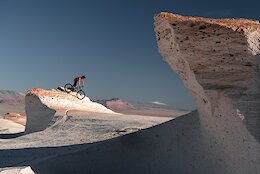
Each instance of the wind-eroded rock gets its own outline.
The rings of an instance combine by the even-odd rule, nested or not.
[[[85,111],[99,113],[115,113],[102,105],[91,101],[87,96],[82,100],[77,99],[74,93],[68,93],[56,90],[45,90],[36,88],[32,88],[34,89],[29,90],[25,98],[25,108],[27,117],[26,128],[26,133],[44,130],[50,123],[55,124],[56,120],[53,115],[56,115],[62,117],[66,117],[66,111],[72,110]]]
[[[222,166],[218,170],[209,172],[232,173],[256,173],[260,172],[259,164],[260,148],[259,144],[260,136],[260,25],[258,21],[242,19],[210,19],[195,17],[188,17],[167,13],[161,13],[155,16],[155,29],[159,51],[164,58],[172,68],[181,78],[196,102],[200,116],[200,126],[201,131],[204,136],[205,148],[211,149],[211,154],[204,155],[211,155],[215,162],[216,166]]]

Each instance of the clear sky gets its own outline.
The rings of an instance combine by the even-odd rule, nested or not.
[[[203,1],[173,0],[88,0],[83,1],[77,0],[0,0],[0,89],[6,89],[24,92],[33,87],[37,87],[51,89],[72,81],[75,76],[83,74],[87,76],[85,91],[89,97],[95,99],[101,99],[117,97],[134,101],[145,102],[160,101],[178,107],[191,109],[195,106],[189,94],[178,77],[162,59],[157,50],[155,34],[153,30],[153,15],[163,11],[187,15],[218,18],[227,17],[260,19],[259,9],[260,5],[260,0],[234,1],[211,1],[207,0]]]

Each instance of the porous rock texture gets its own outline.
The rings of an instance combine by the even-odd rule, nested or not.
[[[210,163],[217,167],[205,169],[206,173],[260,173],[260,147],[259,143],[260,137],[260,34],[260,26],[259,22],[245,19],[211,19],[196,17],[186,17],[174,14],[166,13],[159,13],[154,17],[155,21],[155,29],[159,52],[172,69],[179,75],[190,92],[198,107],[200,124],[200,131],[203,136],[202,140],[201,150],[198,154],[206,152],[201,160],[205,160],[205,165]],[[197,168],[206,168],[203,166],[194,166]],[[191,141],[190,147],[194,146]],[[185,167],[182,172],[185,173]]]
[[[46,90],[37,88],[33,88],[26,93],[25,100],[25,109],[27,118],[26,127],[26,133],[36,132],[37,131],[41,131],[51,125],[55,125],[59,121],[64,121],[67,117],[66,112],[72,110],[85,111],[99,113],[105,113],[116,114],[116,113],[108,109],[102,105],[91,101],[87,96],[83,100],[79,100],[74,92],[68,93],[62,91],[56,90]]]

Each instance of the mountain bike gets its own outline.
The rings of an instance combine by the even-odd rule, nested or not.
[[[85,92],[83,91],[83,87],[82,85],[76,86],[71,85],[73,84],[67,83],[64,87],[65,91],[68,93],[72,92],[76,92],[76,97],[81,100],[85,98]]]

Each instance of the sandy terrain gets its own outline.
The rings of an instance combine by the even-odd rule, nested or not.
[[[67,94],[62,92],[62,93],[54,90],[50,92],[42,90],[38,90],[33,94],[29,93],[28,97],[26,100],[27,105],[26,109],[30,117],[36,117],[29,119],[32,123],[28,125],[33,125],[39,127],[43,126],[44,130],[31,133],[12,134],[14,133],[24,131],[24,127],[18,131],[16,127],[19,125],[9,120],[0,119],[5,122],[2,124],[6,126],[10,129],[1,129],[0,132],[6,135],[0,135],[0,173],[19,173],[23,172],[27,174],[32,172],[31,168],[22,168],[22,166],[30,166],[37,165],[43,161],[58,157],[62,155],[76,153],[104,143],[121,136],[143,130],[157,125],[173,119],[172,117],[160,116],[149,116],[117,114],[98,104],[92,102],[86,98],[86,101],[78,101]],[[57,171],[49,170],[45,168],[44,170],[40,169],[36,169],[36,173],[56,173]],[[85,105],[81,111],[70,109],[73,108],[79,108],[78,105]],[[59,105],[58,101],[59,97],[63,99],[63,105]],[[96,107],[100,112],[91,112],[85,110],[91,110],[95,111]],[[79,169],[80,173],[82,173],[84,169]],[[58,171],[65,174],[65,171]],[[45,126],[45,121],[49,123]],[[70,105],[64,105],[66,102]],[[68,170],[68,174],[72,172]],[[68,109],[64,110],[67,106]],[[56,108],[54,110],[50,108]]]
[[[6,113],[3,117],[3,118],[14,122],[25,126],[26,122],[26,116],[19,114],[15,112],[10,112]]]
[[[73,144],[88,143],[104,140],[124,134],[137,131],[142,129],[156,125],[171,119],[166,117],[161,118],[159,117],[150,117],[134,115],[120,115],[110,114],[90,113],[79,111],[70,111],[67,113],[68,117],[64,120],[60,115],[55,115],[55,124],[50,123],[48,128],[46,130],[21,136],[14,139],[0,139],[1,149],[25,148],[34,147],[64,146]],[[41,144],[43,140],[45,143]]]
[[[160,173],[164,174],[177,173],[182,173],[184,167],[186,169],[186,173],[215,173],[213,171],[220,166],[215,165],[213,161],[209,161],[206,166],[202,164],[206,162],[200,159],[205,159],[204,154],[200,152],[203,145],[202,138],[199,130],[198,117],[196,112],[192,113],[192,114],[176,118],[176,119],[148,129],[142,130],[138,132],[106,141],[85,146],[87,148],[75,152],[56,156],[31,165],[33,169],[36,173],[41,173],[47,169],[48,173]],[[204,168],[197,168],[197,166],[204,166]],[[206,159],[211,159],[210,154]]]
[[[25,106],[23,105],[12,105],[4,104],[0,104],[0,117],[3,117],[6,113],[10,112],[14,112],[18,113],[22,115],[25,115]]]
[[[0,136],[1,138],[1,134],[10,134],[24,132],[25,128],[26,127],[22,125],[14,122],[10,120],[0,118]]]
[[[15,166],[31,165],[42,160],[52,158],[59,155],[78,151],[100,143],[94,143],[114,138],[123,135],[138,131],[161,123],[169,120],[172,118],[160,117],[153,117],[129,115],[104,114],[90,113],[79,111],[69,111],[67,114],[67,119],[61,122],[57,121],[56,124],[52,125],[44,131],[28,134],[12,139],[0,139],[0,168]],[[54,117],[59,119],[59,115]],[[16,152],[14,154],[10,151]]]
[[[199,117],[196,111],[172,120],[161,120],[166,117],[147,117],[122,115],[122,116],[107,114],[95,114],[72,111],[67,115],[71,118],[65,122],[49,128],[47,130],[26,135],[12,139],[1,139],[0,163],[0,167],[4,170],[10,167],[30,166],[34,172],[38,174],[45,173],[51,174],[58,173],[157,173],[167,174],[174,173],[183,173],[184,170],[186,174],[202,173],[219,174],[225,162],[216,162],[215,158],[224,158],[215,144],[209,144],[205,141],[206,137],[201,130]],[[236,166],[235,170],[228,173],[236,173],[237,170],[244,174],[248,170],[243,166],[248,166],[253,161],[248,161],[244,165]],[[254,174],[259,173],[256,167]],[[30,143],[28,140],[35,140]],[[72,145],[66,145],[67,143]]]

